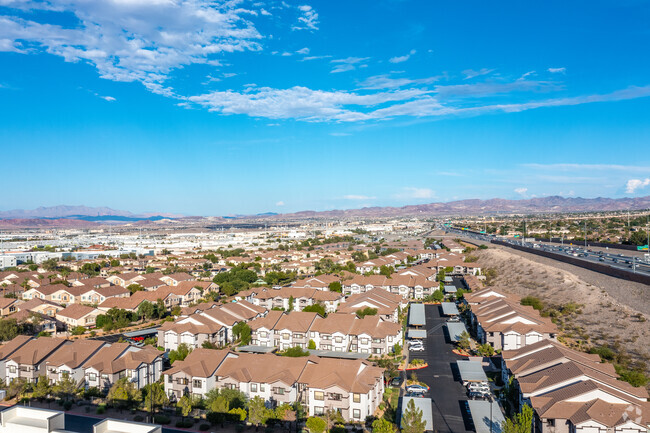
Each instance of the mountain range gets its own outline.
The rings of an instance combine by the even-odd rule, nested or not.
[[[429,217],[475,215],[517,214],[616,211],[650,209],[650,196],[630,198],[589,198],[551,196],[538,198],[512,200],[496,198],[486,200],[472,199],[395,207],[367,207],[359,209],[321,211],[303,211],[285,214],[279,214],[268,212],[255,215],[240,215],[221,217],[228,220],[267,219],[349,218],[395,217],[410,216],[425,216]],[[11,227],[68,227],[102,223],[111,223],[147,221],[157,221],[163,219],[177,219],[200,220],[202,217],[186,217],[182,215],[165,213],[150,213],[134,214],[128,211],[116,210],[106,207],[94,207],[61,205],[52,207],[41,207],[31,210],[20,210],[0,211],[0,226]]]

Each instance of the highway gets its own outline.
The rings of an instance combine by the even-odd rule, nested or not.
[[[642,258],[636,256],[610,252],[601,248],[595,249],[587,248],[574,245],[561,245],[536,242],[527,242],[521,239],[499,238],[493,235],[475,233],[450,227],[440,227],[440,229],[466,237],[487,243],[491,243],[494,240],[498,240],[514,246],[518,246],[534,250],[539,250],[557,254],[570,256],[576,259],[608,266],[617,269],[650,277],[650,259],[646,256]]]

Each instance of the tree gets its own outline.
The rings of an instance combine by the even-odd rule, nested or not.
[[[372,422],[372,433],[395,433],[396,431],[395,426],[384,418],[379,418]]]
[[[113,404],[117,403],[120,407],[131,407],[136,402],[140,402],[142,398],[141,392],[136,388],[134,383],[128,380],[129,379],[125,377],[118,380],[109,390],[107,397]]]
[[[256,396],[250,400],[248,407],[249,410],[248,414],[249,418],[249,422],[255,425],[256,427],[265,422],[267,418],[267,411],[264,400],[260,396]]]
[[[283,354],[282,353],[283,356],[292,357],[300,357],[309,356],[309,352],[301,348],[296,346],[285,350]]]
[[[158,317],[159,318],[163,318],[167,310],[163,300],[159,298],[159,299],[156,300],[155,311],[154,315]]]
[[[466,332],[468,331],[464,331],[459,335],[458,345],[460,348],[465,350],[469,349],[470,345],[470,335]]]
[[[46,271],[51,272],[57,270],[58,264],[58,260],[54,258],[50,258],[41,263],[41,265]]]
[[[444,294],[443,294],[442,290],[438,289],[434,291],[432,295],[431,295],[433,300],[437,302],[441,302],[444,298]]]
[[[39,399],[42,399],[46,397],[50,394],[51,390],[48,378],[44,375],[38,377],[38,380],[34,388],[32,397]]]
[[[312,433],[324,433],[327,427],[326,421],[319,417],[309,417],[306,422],[306,428]]]
[[[192,400],[188,393],[186,394],[181,397],[177,403],[177,406],[180,410],[183,417],[183,418],[188,416],[191,413],[192,409]]]
[[[154,317],[155,312],[155,308],[153,304],[151,302],[147,301],[143,301],[138,307],[137,311],[138,315],[142,320],[144,322],[146,317],[146,319],[150,319]]]
[[[366,316],[373,316],[377,315],[378,311],[376,308],[369,307],[365,307],[365,308],[357,310],[356,314],[359,318],[363,318]]]
[[[308,349],[310,350],[314,350],[316,349],[316,345],[314,341],[315,340],[310,339],[308,343]]]
[[[145,395],[144,404],[145,408],[152,410],[152,414],[156,412],[156,408],[169,404],[169,400],[165,392],[163,384],[159,383],[153,383],[149,385],[147,385],[143,388],[143,392],[147,395]]]
[[[77,326],[73,328],[70,330],[71,335],[83,335],[86,331],[87,330],[85,327],[81,326]]]
[[[144,287],[136,283],[134,283],[127,286],[127,291],[128,289],[131,293],[132,294],[139,291],[143,291],[145,290]]]
[[[495,352],[494,347],[488,343],[484,343],[486,344],[479,345],[477,349],[479,353],[482,356],[493,356]]]
[[[403,347],[398,343],[393,346],[393,351],[396,357],[397,355],[397,357],[401,356]]]
[[[98,276],[101,270],[101,265],[98,263],[86,263],[82,265],[82,266],[79,270],[79,272],[83,273],[90,276]]]
[[[185,343],[180,343],[176,350],[171,350],[169,353],[169,359],[171,365],[177,360],[181,360],[180,361],[184,360],[187,356],[192,351],[189,346]]]
[[[242,408],[234,408],[227,411],[229,414],[234,415],[238,417],[240,422],[242,422],[246,420],[247,414],[246,410]]]
[[[294,297],[292,295],[289,297],[288,304],[288,312],[289,312],[293,311],[294,305]]]
[[[421,410],[416,407],[413,399],[410,399],[407,405],[407,407],[402,416],[402,433],[425,433],[426,422],[422,418],[423,414]]]
[[[382,265],[380,268],[380,274],[386,276],[390,278],[391,274],[395,271],[393,267],[391,266]]]
[[[516,414],[511,418],[505,420],[502,424],[501,429],[502,433],[530,433],[532,426],[533,411],[529,405],[524,404],[522,408],[520,413]]]
[[[335,292],[341,293],[342,291],[342,286],[341,282],[337,281],[333,281],[335,282],[330,283],[328,287],[330,291]]]
[[[11,340],[16,337],[19,333],[19,327],[17,323],[16,319],[4,319],[0,321],[0,341],[7,341]]]
[[[242,345],[250,344],[252,331],[249,325],[242,321],[234,325],[232,329],[232,332],[235,339],[239,339]]]
[[[317,303],[303,308],[302,312],[314,312],[318,313],[321,317],[325,317],[326,316],[326,312],[324,307],[321,303]]]
[[[63,373],[57,382],[52,388],[52,393],[57,396],[63,400],[67,400],[75,394],[77,390],[77,385],[73,378],[69,374]]]

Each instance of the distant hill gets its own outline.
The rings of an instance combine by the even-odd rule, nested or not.
[[[18,209],[6,211],[0,211],[0,219],[72,219],[88,221],[127,221],[131,222],[135,221],[148,220],[154,221],[166,218],[177,218],[183,215],[150,213],[138,214],[134,214],[128,211],[116,210],[106,207],[96,207],[76,206],[61,205],[50,207],[41,207],[30,210]]]
[[[601,197],[589,199],[590,198],[551,196],[547,197],[515,200],[510,200],[497,198],[485,200],[471,199],[447,202],[441,202],[418,205],[411,205],[400,207],[369,207],[358,209],[322,211],[305,211],[268,217],[266,218],[335,218],[358,217],[388,217],[411,216],[446,216],[469,215],[504,214],[525,214],[548,213],[615,211],[650,209],[650,196],[643,197],[614,199]],[[252,216],[248,218],[256,218]]]

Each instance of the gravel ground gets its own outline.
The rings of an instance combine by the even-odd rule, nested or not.
[[[570,343],[583,346],[607,344],[614,345],[618,344],[630,354],[633,360],[646,362],[650,373],[650,354],[648,344],[650,340],[650,321],[646,320],[650,315],[650,286],[619,279],[547,258],[496,245],[490,245],[489,249],[475,251],[470,254],[477,256],[483,269],[492,268],[496,270],[497,275],[492,284],[494,288],[523,296],[529,295],[538,297],[548,305],[559,307],[571,302],[580,305],[579,313],[569,315],[562,318],[561,326]]]

